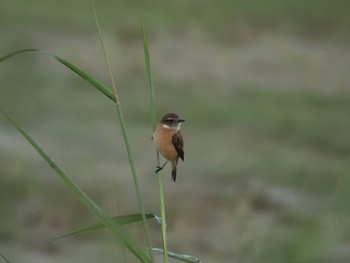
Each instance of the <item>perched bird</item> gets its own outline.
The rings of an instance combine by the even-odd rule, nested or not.
[[[175,183],[177,170],[176,169],[179,157],[184,161],[184,145],[182,136],[180,130],[181,123],[186,120],[180,118],[177,114],[173,113],[166,113],[161,119],[157,126],[152,138],[156,145],[157,149],[167,161],[165,162],[163,166],[157,166],[156,174],[163,169],[169,160],[172,165],[172,178]]]

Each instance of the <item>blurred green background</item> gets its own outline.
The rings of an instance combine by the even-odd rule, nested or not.
[[[169,166],[165,171],[164,176],[168,221],[169,250],[196,256],[206,262],[246,263],[251,262],[350,262],[350,123],[349,119],[350,109],[350,2],[342,0],[265,0],[224,0],[220,1],[196,0],[158,1],[142,1],[144,18],[149,40],[158,114],[174,111],[187,120],[181,128],[185,138],[185,163],[180,162],[177,183],[171,183]],[[49,57],[33,53],[21,55],[0,64],[0,103],[77,182],[112,216],[137,212],[137,206],[133,184],[121,132],[113,104],[77,76]],[[48,240],[96,220],[2,115],[0,117],[0,251],[16,262],[118,262],[122,252],[111,238],[102,231],[48,244]],[[97,1],[96,5],[121,99],[147,212],[159,214],[158,193],[155,171],[155,150],[151,141],[152,131],[150,123],[149,100],[139,22],[137,1]],[[21,48],[37,48],[49,50],[67,59],[107,84],[107,73],[88,1],[15,0],[0,2],[0,56]],[[150,224],[154,246],[161,246],[160,228],[153,220]],[[141,225],[126,227],[141,244],[144,240]],[[133,256],[128,255],[128,262],[135,262]]]

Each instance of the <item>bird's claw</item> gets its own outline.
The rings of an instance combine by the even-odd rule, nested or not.
[[[159,165],[156,166],[157,170],[154,172],[157,173],[163,169],[167,163],[169,161],[166,161],[163,166],[159,166]]]
[[[156,169],[155,173],[157,173],[163,169],[164,168],[160,166],[156,166],[157,169]]]

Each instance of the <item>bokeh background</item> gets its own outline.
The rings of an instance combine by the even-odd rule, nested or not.
[[[246,263],[251,262],[330,262],[337,263],[350,261],[350,57],[350,2],[339,0],[264,0],[220,0],[188,0],[166,1],[149,0],[142,3],[145,25],[148,33],[158,115],[174,110],[187,120],[181,128],[185,138],[185,162],[179,164],[178,181],[171,183],[169,166],[165,169],[164,176],[168,222],[169,250],[196,256],[206,262]],[[60,64],[45,55],[32,53],[18,56],[0,64],[0,102],[78,184],[113,216],[137,212],[135,193],[126,153],[114,106],[110,101]],[[119,262],[123,252],[109,235],[101,231],[48,244],[49,239],[95,222],[94,218],[4,117],[0,115],[0,251],[14,262]],[[159,214],[158,193],[155,171],[155,153],[151,138],[149,100],[138,14],[138,1],[120,1],[96,0],[96,6],[120,95],[147,212]],[[0,2],[0,56],[18,49],[31,47],[49,50],[67,59],[107,84],[107,73],[88,1],[15,0]],[[152,220],[150,224],[154,246],[161,246],[160,226]],[[142,244],[144,240],[141,225],[135,224],[126,228]],[[135,262],[133,256],[127,254],[128,262]]]

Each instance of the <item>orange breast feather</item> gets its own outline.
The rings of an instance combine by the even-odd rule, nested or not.
[[[174,131],[170,129],[162,128],[158,128],[153,138],[159,152],[168,160],[175,160],[178,158],[178,154],[173,144],[172,143],[172,136],[174,133]]]

